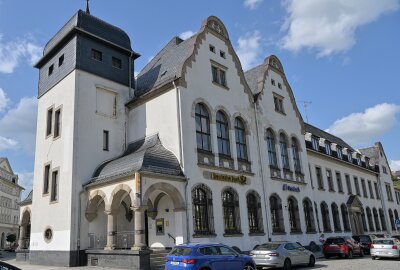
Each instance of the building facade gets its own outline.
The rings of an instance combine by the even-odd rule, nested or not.
[[[280,60],[275,56],[266,57],[263,63],[245,73],[231,43],[227,29],[218,18],[211,16],[204,21],[198,33],[185,40],[175,37],[134,77],[134,61],[139,55],[132,50],[129,37],[121,30],[83,11],[78,11],[46,45],[43,57],[36,66],[40,74],[36,150],[33,193],[21,204],[21,240],[29,238],[29,243],[21,253],[34,264],[75,265],[82,263],[101,264],[101,256],[122,255],[116,251],[123,249],[131,250],[130,255],[148,258],[147,248],[166,248],[185,242],[222,242],[246,251],[267,240],[294,240],[306,245],[317,243],[321,233],[328,235],[366,233],[394,233],[394,216],[398,218],[399,204],[391,197],[394,192],[386,157],[380,142],[371,148],[356,150],[337,137],[304,123]],[[345,188],[348,177],[351,190]],[[380,172],[385,166],[389,174]],[[58,213],[55,217],[42,213]]]
[[[0,157],[0,238],[0,250],[10,246],[8,245],[12,244],[7,242],[7,236],[14,234],[17,238],[18,234],[18,230],[19,218],[20,214],[19,209],[20,196],[23,189],[22,187],[18,185],[18,176],[13,171],[7,158],[3,157]]]

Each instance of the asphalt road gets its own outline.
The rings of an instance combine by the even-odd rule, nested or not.
[[[391,259],[386,259],[372,260],[368,255],[363,258],[354,257],[353,259],[339,259],[335,258],[327,260],[325,259],[318,259],[314,268],[304,267],[296,267],[295,269],[303,270],[309,269],[332,270],[392,270],[400,270],[400,261]]]

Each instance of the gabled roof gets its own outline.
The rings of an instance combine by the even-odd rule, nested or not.
[[[20,207],[21,206],[32,204],[32,202],[33,190],[31,190],[28,195],[24,200],[19,203]]]
[[[263,65],[259,65],[245,72],[245,77],[248,84],[250,88],[254,94],[259,93],[260,91],[258,88],[259,79],[262,79],[264,71]]]
[[[98,166],[93,174],[92,179],[84,186],[86,187],[111,182],[120,178],[131,175],[136,172],[143,172],[183,178],[184,176],[179,162],[174,154],[163,146],[157,133],[156,135],[149,136],[129,144],[126,151],[120,156],[105,162]]]
[[[329,142],[334,143],[342,147],[343,148],[347,148],[351,150],[351,151],[355,151],[352,147],[343,140],[340,138],[327,132],[320,129],[314,126],[307,123],[305,123],[305,128],[306,132],[308,132],[318,137],[323,138],[329,141]]]
[[[136,98],[162,85],[172,81],[178,77],[181,69],[185,61],[190,55],[193,49],[193,45],[195,41],[196,35],[195,35],[190,38],[183,40],[178,37],[174,37],[140,72],[137,78],[137,83],[135,93],[135,98]]]
[[[5,163],[7,166],[9,170],[5,170],[9,173],[12,174],[14,174],[14,173],[10,164],[7,158],[5,157],[0,157],[0,165],[3,163]]]

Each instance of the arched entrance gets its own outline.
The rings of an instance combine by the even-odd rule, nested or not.
[[[147,204],[146,220],[145,225],[147,225],[146,234],[147,245],[152,248],[164,248],[173,247],[174,245],[183,243],[186,238],[185,231],[185,206],[183,198],[179,190],[170,184],[160,182],[152,185],[147,189],[143,197],[143,202]]]
[[[347,202],[348,214],[350,218],[350,220],[351,230],[353,235],[357,235],[364,234],[364,229],[362,217],[363,210],[363,206],[361,202],[356,195],[351,195],[348,200]]]
[[[20,228],[19,247],[17,248],[22,249],[29,249],[30,243],[31,223],[31,212],[29,208],[28,208],[24,210],[21,221]]]

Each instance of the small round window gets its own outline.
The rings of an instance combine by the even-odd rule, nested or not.
[[[53,234],[52,230],[51,228],[47,228],[44,233],[44,237],[46,242],[50,242],[52,240]]]

